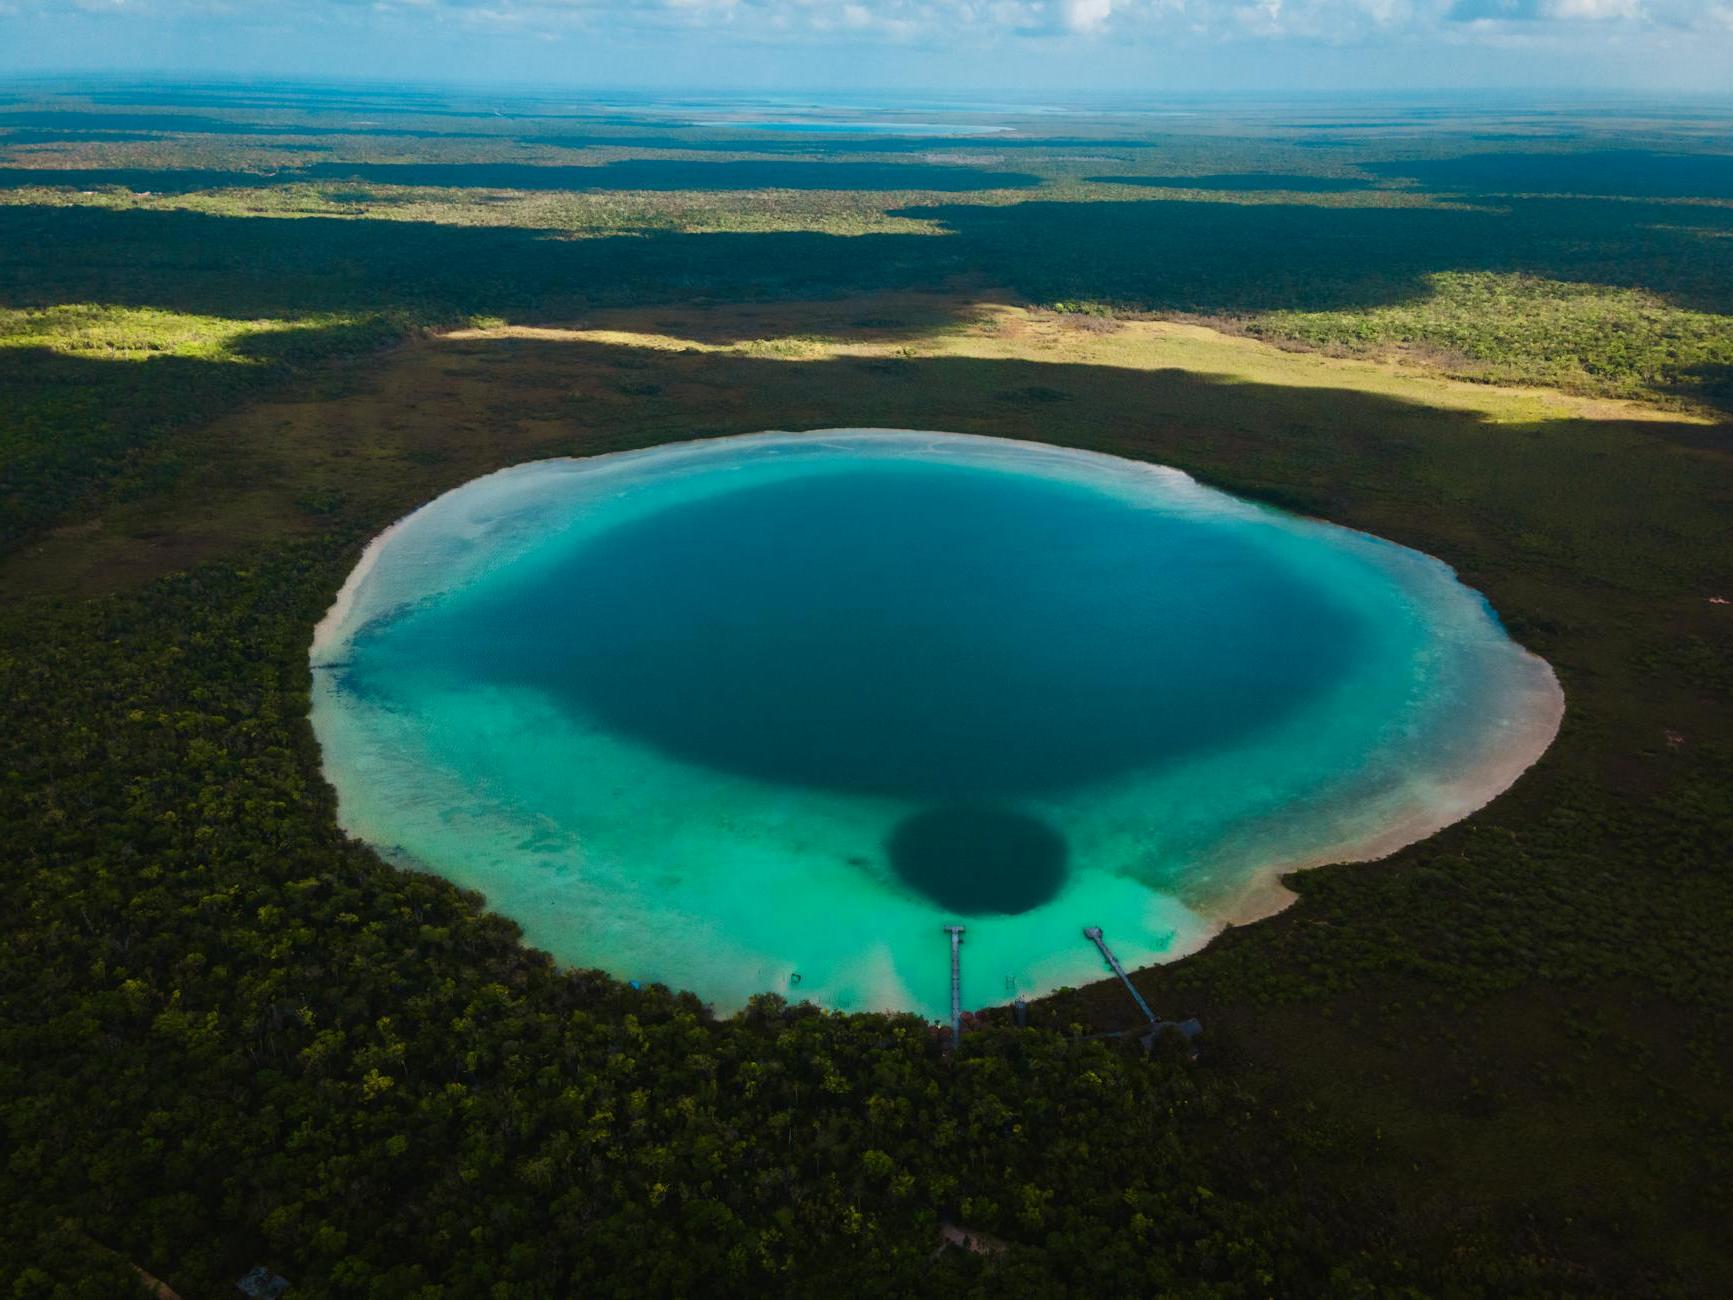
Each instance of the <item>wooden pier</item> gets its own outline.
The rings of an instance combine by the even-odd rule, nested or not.
[[[1113,971],[1121,981],[1148,1022],[1153,1026],[1157,1024],[1157,1019],[1143,997],[1134,986],[1118,959],[1105,942],[1102,929],[1098,927],[1086,927],[1083,931],[1084,936],[1094,942]]]
[[[952,1046],[956,1047],[960,1041],[961,999],[960,972],[960,947],[965,927],[961,925],[949,925],[944,928],[950,936],[951,950],[951,1012]]]

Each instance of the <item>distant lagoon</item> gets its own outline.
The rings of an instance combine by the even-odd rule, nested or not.
[[[580,460],[541,461],[491,474],[444,495],[375,539],[315,637],[313,719],[346,829],[400,861],[473,888],[563,962],[692,990],[724,1012],[767,990],[841,1009],[899,1009],[937,1017],[948,1004],[946,922],[965,923],[965,1002],[981,1006],[1099,977],[1101,961],[1080,930],[1098,924],[1128,964],[1166,960],[1196,949],[1223,925],[1282,905],[1281,872],[1329,861],[1380,856],[1457,820],[1511,784],[1557,733],[1563,699],[1549,667],[1510,640],[1485,602],[1439,561],[1385,540],[1234,499],[1171,469],[1029,443],[921,431],[835,430],[711,440]]]

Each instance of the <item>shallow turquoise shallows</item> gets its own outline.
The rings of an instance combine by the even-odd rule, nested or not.
[[[842,1008],[945,1013],[949,999],[948,922],[965,924],[964,1001],[979,1006],[1100,976],[1100,958],[1081,930],[1098,924],[1127,964],[1168,959],[1196,948],[1222,925],[1281,905],[1280,873],[1320,862],[1381,856],[1461,817],[1503,789],[1551,743],[1563,702],[1548,666],[1510,641],[1482,599],[1433,558],[1362,534],[1238,501],[1170,469],[1040,445],[930,432],[835,430],[726,439],[506,469],[446,494],[377,538],[316,635],[314,721],[346,829],[398,859],[472,887],[562,961],[692,990],[724,1012],[767,990]]]

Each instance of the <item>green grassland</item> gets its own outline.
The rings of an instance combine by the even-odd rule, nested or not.
[[[1615,148],[1713,158],[1714,116],[1511,113],[1402,126],[1260,109],[1157,137],[1111,116],[996,141],[793,140],[643,120],[499,119],[466,103],[337,108],[287,92],[262,108],[113,94],[19,100],[5,167],[253,171],[270,143],[291,167],[325,161],[599,165],[622,157],[906,161],[1038,176],[1039,185],[974,191],[502,192],[301,180],[188,191],[13,187],[0,200],[0,700],[0,915],[0,1283],[17,1297],[127,1295],[141,1267],[187,1296],[220,1295],[264,1261],[306,1294],[437,1297],[644,1294],[1713,1295],[1733,1285],[1725,1227],[1733,1178],[1732,642],[1733,468],[1728,455],[1733,226],[1716,163],[1607,171]],[[1124,992],[1105,983],[1044,999],[1024,1032],[989,1011],[953,1058],[918,1021],[760,1004],[719,1021],[688,995],[556,968],[472,894],[392,868],[339,832],[307,718],[309,634],[367,537],[436,493],[503,464],[705,435],[842,424],[945,428],[1045,439],[1174,464],[1232,490],[1375,532],[1446,558],[1559,673],[1570,707],[1555,747],[1510,793],[1460,826],[1385,861],[1292,876],[1296,905],[1137,980],[1155,1006],[1203,1016],[1208,1048],[1196,1063],[1087,1035],[1130,1023]],[[1524,148],[1549,156],[1544,175],[1662,177],[1667,194],[1507,190],[1507,164],[1442,165]],[[992,1233],[1002,1252],[936,1251],[942,1221]],[[1089,179],[1140,174],[1205,182],[1135,186]],[[595,155],[547,141],[608,135]]]

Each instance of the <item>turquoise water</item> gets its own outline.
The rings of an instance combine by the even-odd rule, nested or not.
[[[1436,560],[1367,536],[1244,503],[1161,467],[1001,440],[923,433],[844,430],[721,440],[501,471],[440,498],[378,539],[317,636],[314,720],[347,829],[385,850],[475,889],[563,961],[692,989],[724,1011],[767,989],[841,1008],[943,1012],[948,1000],[947,922],[965,922],[965,998],[976,1006],[1095,977],[1100,961],[1080,930],[1099,924],[1128,963],[1190,952],[1229,918],[1276,906],[1280,870],[1389,851],[1478,807],[1538,756],[1557,727],[1559,692],[1548,668],[1508,640],[1484,603]]]

